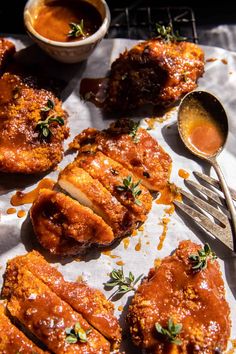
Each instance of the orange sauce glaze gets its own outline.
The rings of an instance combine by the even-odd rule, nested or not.
[[[182,201],[181,195],[179,191],[177,186],[173,183],[169,183],[160,191],[160,195],[159,197],[156,201],[156,204],[171,205],[174,200]]]
[[[26,211],[22,210],[19,210],[17,213],[17,217],[20,218],[24,217],[26,215]]]
[[[77,41],[85,38],[93,34],[98,30],[102,23],[102,19],[100,14],[95,7],[88,3],[84,1],[78,1],[74,2],[69,0],[58,0],[53,2],[39,6],[38,13],[34,19],[33,26],[36,31],[37,32],[44,37],[55,41],[64,42]],[[68,37],[68,34],[71,28],[70,28],[69,24],[72,23],[80,24],[83,19],[83,34],[79,36],[75,37]]]
[[[170,219],[165,217],[163,217],[161,223],[163,226],[163,231],[161,235],[160,236],[159,243],[157,247],[157,250],[161,250],[163,246],[164,242],[165,239],[167,234],[168,228],[168,224],[170,221]]]
[[[190,174],[185,170],[183,169],[179,169],[178,174],[181,178],[185,179],[189,178]]]
[[[219,122],[195,99],[190,98],[187,106],[183,108],[180,121],[181,129],[183,135],[186,141],[199,153],[205,156],[212,156],[216,154],[219,149],[224,143],[224,135],[223,130]]]
[[[43,178],[39,183],[36,188],[31,191],[27,193],[21,192],[22,191],[17,191],[11,198],[11,205],[16,206],[18,206],[26,204],[30,204],[34,202],[34,201],[37,197],[39,193],[40,189],[44,188],[53,189],[55,182],[52,180],[48,178]]]
[[[12,214],[16,213],[16,209],[14,208],[8,208],[6,212],[8,214]]]

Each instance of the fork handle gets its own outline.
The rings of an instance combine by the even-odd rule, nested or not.
[[[215,170],[219,179],[220,184],[222,188],[222,190],[224,194],[227,206],[231,215],[232,229],[233,239],[234,249],[236,252],[236,211],[231,194],[222,171],[216,159],[210,159],[211,163]]]

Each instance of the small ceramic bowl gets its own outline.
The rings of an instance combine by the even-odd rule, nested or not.
[[[101,40],[103,39],[107,32],[109,27],[110,21],[110,13],[109,8],[105,0],[84,0],[93,5],[97,9],[100,14],[102,18],[102,23],[99,29],[95,33],[88,37],[84,39],[76,41],[70,42],[61,42],[48,39],[36,32],[33,26],[33,22],[37,14],[39,7],[48,1],[46,0],[28,0],[25,6],[24,11],[24,21],[27,32],[32,39],[46,52],[53,58],[61,62],[68,63],[73,63],[80,62],[87,59]]]

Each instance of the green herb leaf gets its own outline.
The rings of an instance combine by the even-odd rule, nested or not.
[[[44,120],[38,121],[37,126],[36,124],[36,129],[37,131],[38,129],[40,138],[45,139],[49,138],[52,134],[52,132],[50,129],[50,124],[53,122],[57,122],[60,126],[64,125],[64,120],[62,117],[56,116],[58,117],[50,116]]]
[[[193,270],[198,271],[204,270],[207,266],[208,261],[213,261],[218,258],[217,257],[215,253],[215,252],[212,251],[209,244],[207,243],[202,247],[204,248],[197,251],[197,254],[192,254],[189,256],[189,260],[191,261]]]
[[[79,341],[83,343],[87,342],[88,340],[87,336],[91,331],[91,329],[85,330],[82,328],[79,322],[78,322],[73,326],[75,327],[67,328],[65,330],[65,334],[67,335],[65,341],[70,344],[74,344],[78,342]]]
[[[42,106],[41,111],[45,112],[49,112],[47,111],[54,109],[55,104],[54,103],[51,99],[48,99],[47,103],[43,108]]]
[[[129,134],[132,138],[134,142],[134,143],[138,143],[140,139],[137,134],[138,129],[140,124],[140,122],[135,122],[131,120],[130,121],[130,132]]]
[[[178,345],[182,345],[182,341],[178,338],[177,338],[178,336],[181,332],[182,328],[182,324],[174,324],[173,320],[171,318],[168,320],[167,327],[165,328],[163,327],[158,323],[155,324],[156,331],[160,334],[163,335],[168,342]]]
[[[70,37],[75,37],[73,38],[81,37],[85,37],[84,28],[84,23],[83,19],[82,19],[79,24],[75,23],[69,23],[70,29],[70,31],[69,31],[67,36]]]
[[[158,23],[156,23],[156,30],[157,34],[156,38],[158,38],[162,39],[167,42],[185,41],[187,38],[179,35],[178,31],[174,32],[171,23],[169,26],[165,26]]]
[[[130,175],[123,179],[123,185],[120,185],[116,186],[116,190],[120,192],[125,192],[128,199],[129,198],[131,197],[134,201],[134,203],[140,206],[142,205],[141,201],[136,197],[139,197],[141,195],[142,191],[138,188],[141,182],[141,180],[138,181],[134,183],[132,180],[132,178]]]
[[[103,284],[107,287],[118,287],[118,288],[110,297],[110,298],[114,296],[115,295],[122,295],[128,292],[136,290],[135,289],[135,287],[134,287],[141,278],[144,275],[139,275],[139,277],[135,279],[135,278],[132,272],[129,272],[129,276],[125,277],[123,270],[123,268],[119,269],[114,269],[110,274],[110,279],[107,283]]]

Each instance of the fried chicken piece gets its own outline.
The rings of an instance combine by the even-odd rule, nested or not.
[[[114,307],[112,303],[108,301],[102,292],[96,289],[89,287],[84,281],[74,282],[69,282],[65,281],[61,273],[57,269],[53,267],[36,251],[33,251],[23,256],[18,256],[7,262],[7,268],[4,277],[4,285],[2,295],[5,299],[10,297],[12,284],[16,283],[18,271],[23,268],[30,271],[35,276],[48,286],[54,293],[71,306],[74,310],[78,312],[94,327],[107,338],[111,341],[114,347],[118,347],[121,340],[121,332],[118,321],[114,315]]]
[[[150,190],[159,191],[165,187],[168,182],[171,170],[171,158],[158,143],[145,129],[138,127],[133,121],[123,119],[115,122],[107,130],[99,131],[93,128],[86,129],[76,136],[69,147],[77,149],[81,152],[93,152],[97,150],[101,151],[105,155],[116,161],[128,170],[132,172],[137,179],[141,179],[143,185]]]
[[[189,256],[196,253],[202,247],[190,241],[182,241],[173,255],[168,257],[164,258],[159,268],[150,270],[148,277],[139,287],[135,295],[129,308],[128,316],[128,320],[133,341],[136,345],[145,349],[147,353],[158,354],[178,353],[189,354],[195,354],[199,353],[210,354],[222,352],[226,349],[228,340],[230,333],[230,313],[229,306],[225,299],[225,294],[224,285],[218,262],[209,260],[206,268],[200,271],[194,271]],[[170,318],[176,324],[183,324],[178,339],[182,341],[180,345],[172,344],[168,342],[166,337],[157,333],[155,329],[155,323],[159,323],[165,329]]]
[[[132,192],[130,188],[124,189],[124,179],[125,180],[130,177],[133,184],[140,183],[138,179],[134,177],[132,173],[125,168],[119,163],[108,157],[101,152],[97,151],[96,153],[92,154],[82,153],[78,155],[75,162],[80,167],[87,171],[91,176],[99,181],[111,194],[115,196],[117,200],[135,215],[137,222],[141,223],[145,221],[150,210],[152,205],[152,196],[146,188],[140,184],[138,184],[134,191],[141,191],[140,195],[136,197],[132,194]],[[120,190],[123,188],[124,190]]]
[[[74,255],[82,252],[92,244],[105,245],[109,244],[115,239],[111,228],[104,222],[102,218],[95,214],[88,208],[81,205],[76,201],[65,194],[47,189],[41,189],[38,196],[31,207],[30,215],[34,230],[38,240],[42,246],[50,251],[51,253],[63,255]]]
[[[64,139],[68,137],[67,118],[67,113],[62,109],[61,102],[50,92],[43,89],[39,89],[32,87],[27,84],[18,76],[6,72],[0,79],[0,171],[5,172],[33,174],[46,171],[56,166],[62,160],[63,146],[62,146]]]
[[[49,287],[42,282],[29,271],[24,268],[18,270],[16,282],[12,283],[10,298],[7,303],[7,307],[12,316],[16,318],[30,331],[50,349],[54,354],[73,354],[77,353],[84,354],[110,353],[110,344],[104,337],[88,324],[88,323],[80,314],[76,312],[65,302],[58,297],[55,293],[51,291]],[[79,340],[75,343],[69,343],[66,339],[68,336],[65,329],[70,328],[72,329],[79,324],[85,333],[87,331],[87,340],[83,341]]]
[[[15,45],[11,42],[10,41],[3,38],[0,38],[0,73],[1,73],[5,66],[8,60],[14,55],[15,51]]]
[[[58,183],[62,189],[63,189],[82,204],[92,209],[97,214],[102,217],[107,224],[111,227],[116,238],[124,236],[131,233],[134,227],[134,221],[132,216],[126,208],[120,204],[116,198],[97,180],[92,178],[86,171],[78,167],[75,163],[71,163],[59,174]]]
[[[24,354],[38,354],[49,353],[44,351],[39,348],[20,331],[17,327],[13,325],[9,319],[5,314],[5,309],[3,305],[0,305],[0,353],[3,354],[21,353]]]
[[[112,64],[108,84],[106,104],[106,109],[114,111],[126,111],[146,104],[159,105],[168,105],[177,101],[185,94],[196,88],[198,78],[203,75],[204,69],[204,54],[202,49],[195,44],[187,42],[169,42],[159,39],[152,39],[137,44],[131,50],[127,50],[118,57]]]

